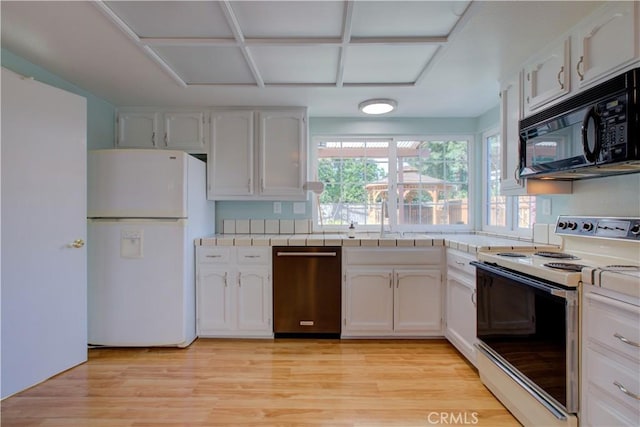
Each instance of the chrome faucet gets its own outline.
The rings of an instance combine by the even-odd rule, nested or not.
[[[384,227],[385,211],[387,211],[388,211],[388,205],[386,210],[385,209],[386,203],[383,199],[381,202],[381,216],[380,220],[381,224],[380,235],[381,238],[384,237]]]

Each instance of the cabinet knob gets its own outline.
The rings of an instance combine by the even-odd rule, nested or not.
[[[584,60],[584,56],[580,56],[580,58],[577,64],[576,65],[576,71],[580,79],[580,81],[583,81],[584,79],[584,75],[581,71],[581,67],[583,64]]]

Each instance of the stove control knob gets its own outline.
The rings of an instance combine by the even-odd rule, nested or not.
[[[567,223],[564,221],[560,221],[557,223],[557,227],[562,230],[566,229],[567,227]]]
[[[592,231],[594,227],[592,223],[588,222],[584,222],[582,227],[583,231],[588,231],[586,232]]]
[[[567,227],[571,230],[576,230],[577,228],[577,223],[572,221],[569,221]]]
[[[640,223],[637,223],[633,225],[630,230],[633,235],[636,236],[640,235]]]

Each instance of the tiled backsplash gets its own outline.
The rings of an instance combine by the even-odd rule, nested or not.
[[[301,219],[297,220],[289,219],[262,219],[240,220],[225,219],[223,222],[223,234],[308,234],[312,232],[312,220],[308,219]]]

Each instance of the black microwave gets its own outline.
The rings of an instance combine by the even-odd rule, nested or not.
[[[571,180],[629,173],[640,172],[640,150],[639,99],[640,67],[626,72],[533,115],[523,119],[519,123],[520,147],[520,177],[548,179]]]

